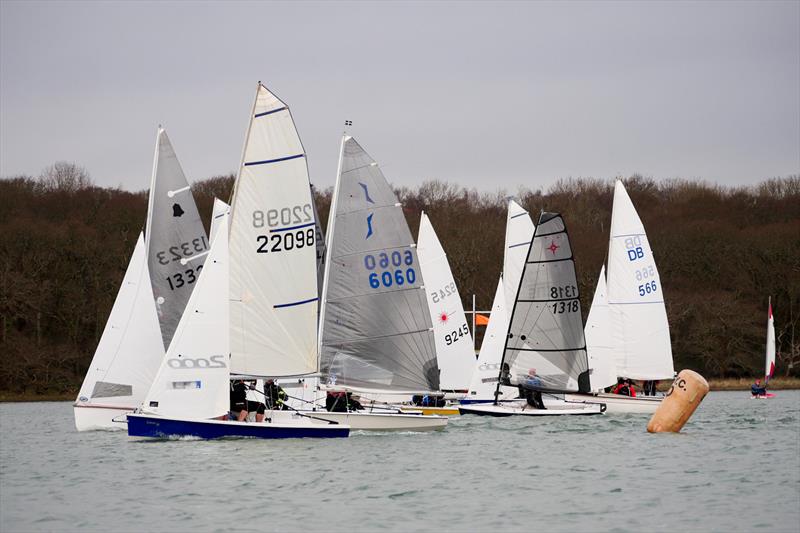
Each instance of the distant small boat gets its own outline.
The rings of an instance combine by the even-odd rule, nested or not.
[[[768,304],[768,312],[767,333],[764,381],[764,390],[775,373],[776,349],[776,344],[774,322],[773,313],[771,305],[771,297]],[[755,395],[751,395],[751,399],[766,399],[774,397],[776,394],[767,392],[766,394]]]

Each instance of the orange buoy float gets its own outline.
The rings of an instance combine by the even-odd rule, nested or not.
[[[668,432],[679,432],[697,408],[709,391],[709,385],[703,376],[691,370],[682,370],[675,379],[665,397],[647,425],[647,431],[651,433]]]

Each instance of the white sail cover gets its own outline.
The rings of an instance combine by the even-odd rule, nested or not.
[[[440,370],[440,388],[444,391],[467,391],[474,368],[475,360],[472,337],[465,315],[462,302],[458,291],[444,250],[427,215],[422,212],[420,223],[417,248],[420,269],[425,281],[425,289],[435,337],[436,356]]]
[[[770,298],[768,313],[767,335],[766,354],[765,377],[765,382],[767,382],[773,377],[775,370],[775,358],[776,354],[775,333],[774,322],[771,304],[771,300]]]
[[[110,406],[133,409],[140,404],[150,386],[164,355],[164,349],[148,273],[144,237],[140,235],[95,353],[79,393],[78,404]]]
[[[505,302],[512,303],[516,297],[530,242],[534,233],[535,227],[527,211],[513,200],[509,200],[507,215],[507,221],[505,239],[503,271],[503,277],[505,285]]]
[[[171,344],[142,405],[142,411],[163,416],[194,419],[210,419],[226,414],[229,407],[229,386],[228,323],[229,315],[228,286],[229,272],[227,215],[221,220],[218,234],[207,257],[205,267],[176,330]]]
[[[158,132],[149,200],[146,234],[146,245],[149,269],[165,350],[168,346],[202,269],[209,243],[189,185],[165,130],[159,127]]]
[[[219,229],[221,220],[230,214],[230,206],[225,202],[217,198],[214,199],[212,216],[209,235],[210,242],[212,243]]]
[[[497,386],[498,380],[508,327],[508,316],[505,301],[505,287],[502,275],[499,279],[487,327],[484,336],[476,366],[474,370],[470,384],[468,398],[472,400],[480,400],[493,401]],[[499,399],[503,400],[512,399],[518,395],[516,388],[501,386]]]
[[[437,365],[431,321],[425,297],[416,249],[401,206],[378,166],[353,138],[344,136],[339,171],[329,220],[327,260],[321,324],[321,371],[329,386],[339,386],[362,390],[409,392],[435,391],[439,389],[439,370]]]
[[[616,383],[618,375],[615,364],[612,342],[611,324],[606,292],[607,292],[605,269],[603,265],[600,273],[588,317],[584,328],[590,372],[590,380],[591,390],[597,392]]]
[[[579,293],[571,247],[562,215],[551,213],[542,213],[533,236],[516,300],[511,314],[500,377],[503,384],[528,386],[532,388],[563,392],[589,392],[588,365],[580,306]],[[538,375],[538,383],[530,383],[530,375]]]
[[[671,379],[674,375],[669,329],[662,288],[656,264],[642,223],[622,183],[619,179],[615,185],[610,237],[607,280],[608,286],[607,294],[612,326],[612,340],[618,375],[626,378],[648,380]]]
[[[259,83],[243,152],[243,160],[235,186],[232,206],[230,235],[231,373],[252,376],[286,377],[315,373],[318,367],[316,334],[318,295],[317,288],[315,222],[305,154],[288,106]]]

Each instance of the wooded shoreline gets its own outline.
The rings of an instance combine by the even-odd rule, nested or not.
[[[722,387],[748,388],[753,378],[763,373],[768,297],[772,297],[777,339],[777,377],[800,377],[800,338],[793,335],[800,319],[800,175],[767,180],[753,187],[724,187],[699,181],[649,179],[637,175],[625,179],[626,188],[643,221],[658,265],[665,297],[676,369],[691,368]],[[47,391],[31,398],[74,398],[96,347],[145,218],[148,193],[95,187],[84,170],[70,163],[58,163],[37,178],[26,176],[0,179],[0,369],[0,398],[27,399],[30,390]],[[413,234],[417,233],[421,211],[426,211],[446,252],[465,308],[470,308],[473,293],[479,309],[490,309],[502,264],[508,191],[483,192],[437,181],[427,181],[415,189],[400,187],[397,192]],[[535,219],[542,209],[564,215],[575,256],[583,317],[587,316],[600,268],[606,258],[614,180],[562,179],[546,190],[519,189],[512,195]],[[193,183],[193,190],[200,213],[208,228],[214,197],[229,199],[234,177],[228,174]],[[326,225],[332,190],[317,191],[315,198],[322,224]],[[485,328],[479,326],[476,333],[478,347]]]

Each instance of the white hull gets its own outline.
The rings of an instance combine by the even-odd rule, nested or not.
[[[552,416],[575,415],[600,415],[606,409],[600,404],[589,404],[577,405],[569,402],[551,403],[547,402],[546,409],[537,409],[530,406],[525,403],[501,403],[497,405],[491,404],[483,404],[463,405],[459,407],[462,415],[469,414],[500,417],[515,416]]]
[[[355,412],[351,413],[343,412],[330,412],[323,410],[317,411],[298,411],[309,420],[324,424],[328,421],[349,425],[351,430],[380,431],[424,431],[441,430],[447,425],[448,417],[440,416],[424,416],[420,414],[408,414]],[[266,414],[275,422],[298,416],[294,411],[273,411]]]
[[[631,413],[650,414],[654,413],[661,404],[663,396],[643,396],[631,397],[614,394],[601,393],[596,395],[570,394],[565,394],[565,400],[571,402],[591,404],[606,404],[606,414],[627,414]]]
[[[133,412],[134,408],[124,408],[107,406],[97,406],[76,404],[73,406],[76,429],[79,431],[84,431],[103,430],[107,431],[122,430],[127,430],[125,414]]]

